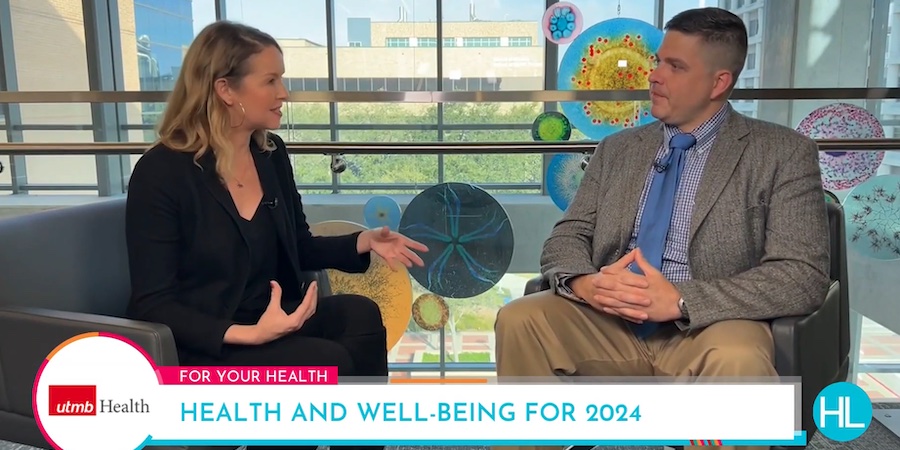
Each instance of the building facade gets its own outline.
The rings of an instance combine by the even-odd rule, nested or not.
[[[497,22],[493,21],[445,22],[442,27],[442,74],[437,74],[437,28],[435,22],[405,22],[403,11],[398,22],[374,22],[367,18],[348,18],[348,46],[336,48],[336,91],[436,91],[440,89],[447,91],[543,90],[544,68],[543,38],[536,21]],[[284,48],[287,84],[290,90],[322,91],[328,89],[328,49],[324,45],[303,39],[283,39],[278,41]],[[438,86],[439,77],[443,84]]]

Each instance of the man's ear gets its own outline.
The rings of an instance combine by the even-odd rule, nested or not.
[[[214,89],[216,93],[228,107],[234,105],[234,96],[231,88],[227,80],[223,78],[219,78],[214,83]]]
[[[710,95],[711,99],[718,99],[724,97],[726,97],[732,88],[735,81],[732,72],[725,70],[719,70],[715,72],[713,89]]]

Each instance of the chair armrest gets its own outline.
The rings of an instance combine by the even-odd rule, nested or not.
[[[124,319],[115,317],[35,308],[0,306],[0,365],[3,369],[0,386],[5,390],[0,393],[0,412],[4,411],[28,418],[33,418],[31,394],[38,369],[50,352],[66,340],[81,333],[102,331],[124,336],[143,348],[158,366],[178,366],[178,357],[173,335],[168,327],[162,324]],[[15,441],[39,447],[48,447],[35,422],[30,420],[17,422],[26,425],[19,428],[11,438]],[[234,449],[234,446],[209,447],[169,446],[152,446],[146,448],[157,450],[214,450]]]
[[[317,281],[318,293],[319,299],[333,295],[328,275],[325,270],[319,270],[317,271],[306,271],[302,272],[302,276],[306,279],[307,284],[313,281]]]
[[[824,303],[818,310],[807,316],[786,317],[774,320],[772,326],[775,348],[775,368],[781,377],[801,377],[802,388],[800,406],[803,413],[801,421],[802,428],[811,436],[817,429],[811,412],[817,395],[823,389],[830,384],[841,380],[842,362],[839,355],[834,354],[835,350],[840,348],[840,329],[841,285],[836,280],[830,287]]]
[[[524,295],[529,295],[538,292],[548,290],[550,289],[550,285],[549,280],[542,276],[538,276],[528,280],[525,285]]]
[[[775,343],[775,365],[779,375],[788,377],[812,374],[818,374],[829,379],[840,371],[840,361],[834,356],[834,349],[839,348],[840,312],[841,291],[839,282],[835,281],[830,287],[824,303],[818,310],[807,316],[795,316],[776,319],[772,322],[772,330]],[[804,385],[814,381],[803,379]]]
[[[118,334],[130,339],[145,350],[157,365],[178,365],[178,356],[171,330],[165,325],[106,316],[26,307],[0,306],[0,365],[3,369],[3,383],[6,389],[5,395],[7,404],[3,405],[4,393],[0,393],[0,409],[31,417],[32,413],[31,393],[38,369],[51,351],[68,339],[79,334],[100,331]]]

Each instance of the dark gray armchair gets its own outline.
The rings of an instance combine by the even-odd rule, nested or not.
[[[113,332],[129,338],[145,349],[157,365],[179,365],[172,332],[165,325],[123,319],[130,294],[130,281],[125,240],[125,199],[121,198],[15,217],[0,221],[0,439],[42,448],[51,448],[39,431],[33,416],[31,394],[37,371],[43,361],[54,348],[74,335],[94,331]],[[328,296],[330,289],[324,272],[309,274],[319,280],[319,295]]]
[[[813,416],[813,404],[818,393],[827,385],[847,379],[850,361],[850,321],[844,215],[841,206],[835,203],[827,203],[827,212],[829,221],[831,252],[831,275],[832,283],[824,303],[817,311],[807,316],[787,317],[772,320],[771,325],[775,342],[775,365],[780,377],[800,377],[802,384],[801,402],[802,429],[806,431],[808,442],[817,431]],[[551,288],[547,280],[538,277],[528,281],[525,290],[526,295]],[[576,446],[572,450],[592,448]]]

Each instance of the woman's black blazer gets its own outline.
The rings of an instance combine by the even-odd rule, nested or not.
[[[194,154],[174,151],[160,144],[147,151],[135,165],[129,184],[126,211],[126,233],[132,290],[128,310],[129,318],[168,325],[172,331],[181,355],[195,353],[216,357],[221,355],[225,331],[233,324],[232,318],[241,299],[250,271],[249,247],[239,224],[241,219],[229,192],[215,171],[215,156],[209,151],[195,164]],[[272,211],[280,244],[278,280],[283,289],[282,304],[287,313],[296,309],[306,289],[302,272],[332,268],[351,273],[365,272],[370,264],[369,253],[359,255],[356,248],[357,234],[335,237],[312,237],[294,178],[292,166],[283,141],[276,134],[269,134],[277,149],[271,152],[261,150],[253,143],[251,148],[264,193],[262,202]]]

